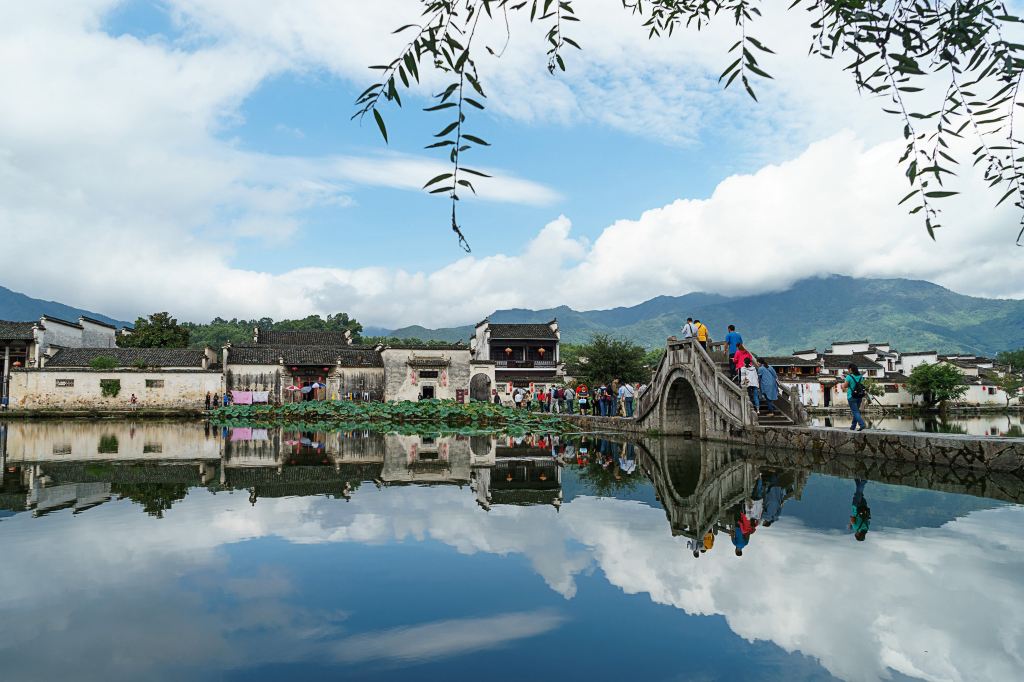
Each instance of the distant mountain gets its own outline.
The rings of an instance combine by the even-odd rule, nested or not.
[[[36,299],[0,286],[0,319],[14,321],[36,321],[44,314],[74,322],[82,315],[121,327],[133,324],[122,321],[94,312],[69,306],[58,302]]]
[[[557,317],[564,342],[583,343],[594,333],[605,332],[650,347],[662,346],[667,337],[677,333],[688,315],[699,318],[708,326],[714,339],[723,339],[728,324],[735,324],[752,350],[767,354],[787,354],[797,349],[825,349],[832,340],[870,339],[875,342],[891,342],[897,349],[955,351],[994,354],[1003,350],[1024,347],[1024,301],[1009,299],[989,299],[965,296],[926,281],[899,279],[861,279],[839,276],[801,280],[785,291],[740,297],[728,297],[703,293],[658,297],[632,307],[580,312],[564,306],[541,310],[510,309],[497,311],[489,317],[492,322],[545,322]],[[451,341],[469,339],[473,325],[434,330],[412,326],[395,330],[375,330],[382,335]]]

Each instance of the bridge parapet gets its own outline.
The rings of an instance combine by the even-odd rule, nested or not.
[[[748,432],[756,423],[756,418],[745,391],[733,383],[731,379],[720,371],[716,363],[704,348],[694,340],[670,340],[648,388],[638,399],[637,418],[648,429],[654,429],[668,435],[688,435],[705,439],[732,440],[751,440],[752,434]]]

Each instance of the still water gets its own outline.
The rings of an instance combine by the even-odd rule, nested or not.
[[[272,680],[310,678],[390,680],[966,679],[1011,680],[1024,668],[1024,480],[1008,475],[987,479],[964,472],[865,465],[854,459],[806,460],[800,455],[668,439],[631,443],[600,437],[413,436],[213,428],[200,424],[44,422],[0,425],[0,680]],[[857,490],[870,512],[863,542],[848,528]],[[747,536],[735,532],[740,509],[761,520]]]
[[[1019,412],[1005,413],[993,412],[979,415],[968,415],[954,414],[947,416],[930,415],[925,417],[915,416],[891,416],[865,415],[869,428],[883,430],[959,434],[978,436],[1024,437],[1024,414]],[[849,417],[819,417],[812,418],[812,425],[849,427],[851,422]]]

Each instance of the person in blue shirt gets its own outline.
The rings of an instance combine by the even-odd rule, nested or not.
[[[730,362],[732,362],[733,356],[735,355],[738,345],[743,343],[743,340],[740,334],[735,330],[735,326],[730,324],[728,327],[728,332],[725,337],[725,341],[728,345],[728,350]]]
[[[863,479],[855,479],[855,491],[852,500],[851,514],[848,529],[853,531],[856,541],[864,541],[870,528],[871,512],[864,495],[864,489],[867,481]]]

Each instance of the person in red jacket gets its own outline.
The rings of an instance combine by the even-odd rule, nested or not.
[[[737,350],[733,357],[734,376],[738,375],[740,370],[742,369],[745,364],[746,359],[750,358],[753,363],[753,357],[751,353],[745,349],[744,345],[742,343],[737,345]]]

